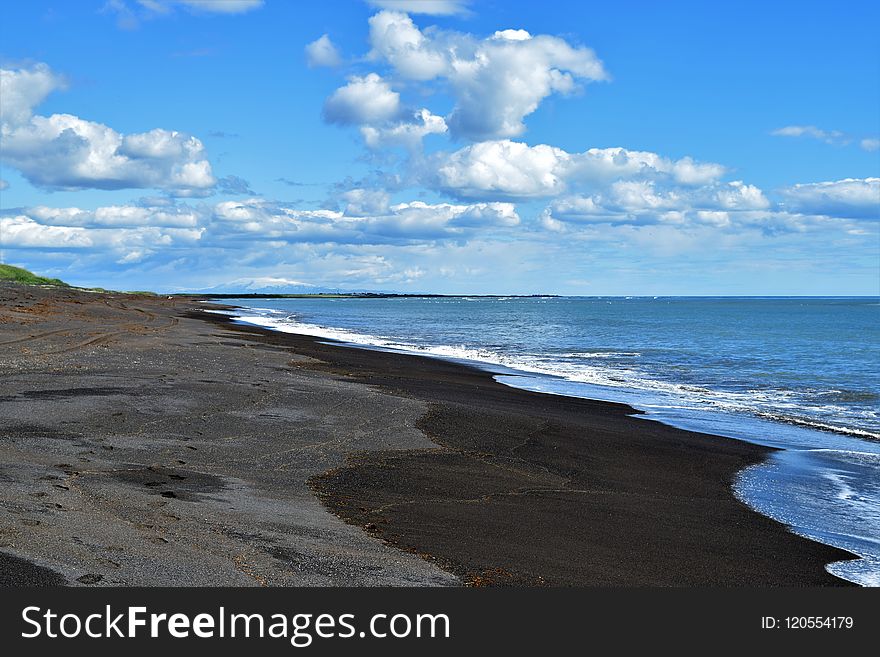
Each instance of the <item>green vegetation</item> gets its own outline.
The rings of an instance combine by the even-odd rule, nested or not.
[[[61,287],[70,287],[67,283],[55,278],[48,278],[36,275],[25,269],[4,264],[0,264],[0,281],[11,281],[31,285],[47,285]]]
[[[41,285],[70,288],[88,292],[112,294],[121,292],[98,287],[86,288],[72,286],[57,278],[50,278],[39,276],[25,269],[4,264],[0,264],[0,281],[10,281],[27,285]],[[127,294],[149,296],[155,296],[155,293],[147,291],[127,291],[122,293]]]

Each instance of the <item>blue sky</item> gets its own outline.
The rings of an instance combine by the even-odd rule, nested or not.
[[[876,34],[880,11],[875,3],[789,3],[621,2],[617,3],[420,0],[289,2],[274,0],[83,0],[9,3],[0,31],[2,138],[0,145],[0,235],[4,261],[89,286],[169,290],[272,285],[460,293],[665,294],[879,294],[880,285],[880,50]]]

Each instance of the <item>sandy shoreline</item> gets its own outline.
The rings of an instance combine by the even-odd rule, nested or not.
[[[844,585],[824,570],[824,564],[849,557],[848,553],[792,535],[785,527],[746,508],[731,492],[734,474],[767,455],[765,448],[640,420],[624,405],[530,393],[498,384],[485,372],[434,359],[321,344],[313,338],[231,324],[224,316],[202,312],[194,300],[111,295],[1,285],[0,302],[0,583],[91,585],[455,585],[462,584],[637,585]]]

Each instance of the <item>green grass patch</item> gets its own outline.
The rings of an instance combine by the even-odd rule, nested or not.
[[[99,287],[91,287],[87,288],[72,286],[60,279],[43,277],[35,274],[25,269],[9,265],[0,264],[0,281],[10,281],[27,285],[44,285],[69,288],[90,292],[108,294],[126,294],[148,296],[156,296],[155,292],[145,291],[127,291],[121,292],[113,290],[109,290]]]
[[[23,284],[34,285],[47,285],[61,287],[70,287],[68,284],[56,278],[50,278],[39,276],[25,269],[4,264],[0,264],[0,280],[12,281]]]

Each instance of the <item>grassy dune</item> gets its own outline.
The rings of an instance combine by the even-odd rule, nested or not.
[[[60,287],[70,287],[67,283],[55,278],[48,278],[37,275],[25,269],[4,264],[0,264],[0,281],[10,281],[32,285],[48,285]]]

